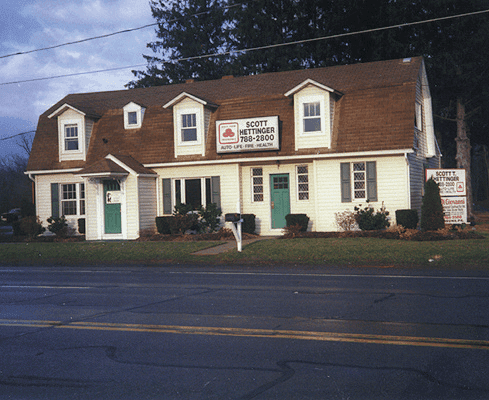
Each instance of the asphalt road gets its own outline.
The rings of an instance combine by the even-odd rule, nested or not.
[[[146,267],[0,267],[0,399],[402,399],[489,399],[489,274],[418,274],[414,271],[392,270],[301,270],[273,268],[251,269],[170,266]]]

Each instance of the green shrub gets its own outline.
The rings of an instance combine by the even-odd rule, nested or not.
[[[402,210],[396,210],[396,219],[397,225],[402,226],[407,229],[416,229],[418,222],[419,219],[417,210],[411,209],[404,209]]]
[[[199,227],[198,218],[200,217],[194,213],[184,214],[186,215],[177,214],[169,218],[169,225],[171,234],[185,234],[186,231],[192,230],[197,231]]]
[[[386,210],[384,204],[376,213],[372,206],[368,205],[363,208],[363,210],[360,204],[358,207],[354,207],[355,212],[355,218],[357,223],[359,227],[362,231],[375,230],[379,230],[384,229],[390,226],[388,219],[389,212]]]
[[[52,216],[47,219],[48,225],[48,230],[53,233],[57,236],[62,238],[67,236],[68,234],[68,225],[64,216],[54,218]]]
[[[199,223],[199,231],[208,232],[212,232],[216,231],[219,227],[220,223],[220,217],[222,213],[220,208],[214,203],[209,203],[206,208],[201,207],[199,211],[200,220]]]
[[[243,219],[242,228],[242,232],[245,233],[251,234],[255,234],[256,227],[255,218],[256,218],[254,214],[241,214],[241,218]]]
[[[170,224],[170,220],[174,217],[170,216],[161,216],[156,218],[155,220],[158,233],[163,234],[171,234]]]
[[[436,231],[445,227],[443,208],[438,184],[431,178],[425,183],[425,193],[422,200],[421,215],[421,229],[424,231]]]
[[[30,238],[33,238],[38,235],[42,234],[46,230],[43,228],[39,218],[35,216],[30,216],[22,219],[13,227],[15,235],[21,235],[21,236],[25,235]]]
[[[285,216],[287,228],[288,227],[294,226],[296,225],[300,225],[301,229],[301,231],[307,231],[308,224],[309,220],[309,217],[305,214],[289,214]]]

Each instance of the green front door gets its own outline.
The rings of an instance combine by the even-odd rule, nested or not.
[[[115,180],[105,180],[104,183],[104,203],[105,225],[105,234],[121,234],[121,192],[119,183]]]
[[[271,199],[271,207],[272,229],[280,229],[286,226],[285,216],[290,213],[290,205],[289,182],[289,175],[287,174],[270,175]]]

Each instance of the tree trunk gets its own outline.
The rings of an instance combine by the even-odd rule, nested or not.
[[[461,168],[466,170],[467,214],[468,221],[473,218],[472,211],[472,196],[471,173],[471,149],[470,140],[467,134],[465,103],[461,97],[457,97],[457,114],[456,118],[457,124],[456,151],[456,156],[457,168]]]

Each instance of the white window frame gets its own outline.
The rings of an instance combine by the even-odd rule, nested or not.
[[[309,169],[309,165],[296,165],[296,173],[297,195],[297,200],[302,202],[305,201],[309,201],[310,197],[310,188]],[[299,170],[303,168],[307,169],[304,172]],[[307,185],[307,190],[305,190],[303,185]],[[307,177],[306,178],[305,182],[303,177]]]
[[[131,102],[123,107],[124,115],[124,129],[141,129],[145,110],[146,109],[135,103]],[[129,114],[136,113],[136,123],[130,123]]]
[[[251,185],[251,202],[253,203],[257,202],[261,202],[260,203],[264,201],[264,180],[263,167],[253,167],[250,169]],[[261,175],[259,174],[255,174],[255,170],[257,173],[261,168]],[[258,180],[255,180],[256,177],[257,179],[261,178],[261,185]],[[255,191],[258,189],[256,188],[261,188],[261,192],[259,191]],[[261,196],[261,198],[259,197],[254,197],[257,196]]]
[[[419,131],[423,131],[423,105],[416,101],[415,104],[415,128]]]
[[[207,207],[207,198],[213,194],[207,192],[207,180],[213,179],[209,175],[204,177],[192,177],[180,178],[172,179],[172,211],[177,203],[186,204],[186,188],[185,181],[190,180],[200,180],[201,200],[201,206],[205,208]],[[180,199],[177,198],[177,181],[180,182]],[[194,210],[195,212],[198,210]]]
[[[86,153],[85,148],[85,135],[84,122],[83,118],[77,119],[69,118],[71,119],[65,119],[60,117],[58,131],[59,129],[59,157],[60,161],[77,160],[85,160]],[[78,145],[78,149],[74,150],[68,150],[66,147],[66,129],[75,125],[77,129]]]
[[[180,107],[176,106],[175,115],[175,119],[174,123],[176,127],[177,142],[179,146],[193,146],[202,144],[203,126],[203,116],[202,107]],[[191,115],[195,113],[196,131],[196,140],[188,141],[183,141],[183,129],[185,129],[182,124],[184,115]]]
[[[363,161],[357,161],[351,163],[351,171],[352,193],[352,199],[359,201],[365,201],[367,198],[367,163]],[[363,164],[363,170],[356,170],[354,166]],[[361,187],[356,188],[356,183],[363,184],[363,188]],[[363,197],[357,197],[357,193],[361,193],[363,190]],[[363,174],[363,179],[359,179],[362,174]]]
[[[82,217],[86,215],[86,188],[84,183],[59,183],[59,205],[60,209],[59,215],[63,215],[69,218]],[[75,202],[76,212],[75,214],[64,214],[64,204],[69,202]],[[69,198],[64,199],[65,191],[65,187],[69,185],[73,185],[75,190],[73,191],[75,197]]]
[[[329,107],[326,107],[324,95],[308,95],[304,96],[299,96],[299,119],[300,135],[309,137],[314,136],[321,136],[325,135],[328,129],[326,125],[326,112],[329,111]],[[320,113],[319,117],[320,121],[321,129],[317,131],[305,131],[304,120],[311,117],[305,116],[304,110],[305,104],[312,104],[314,103],[319,103]],[[317,116],[314,117],[317,118]]]

